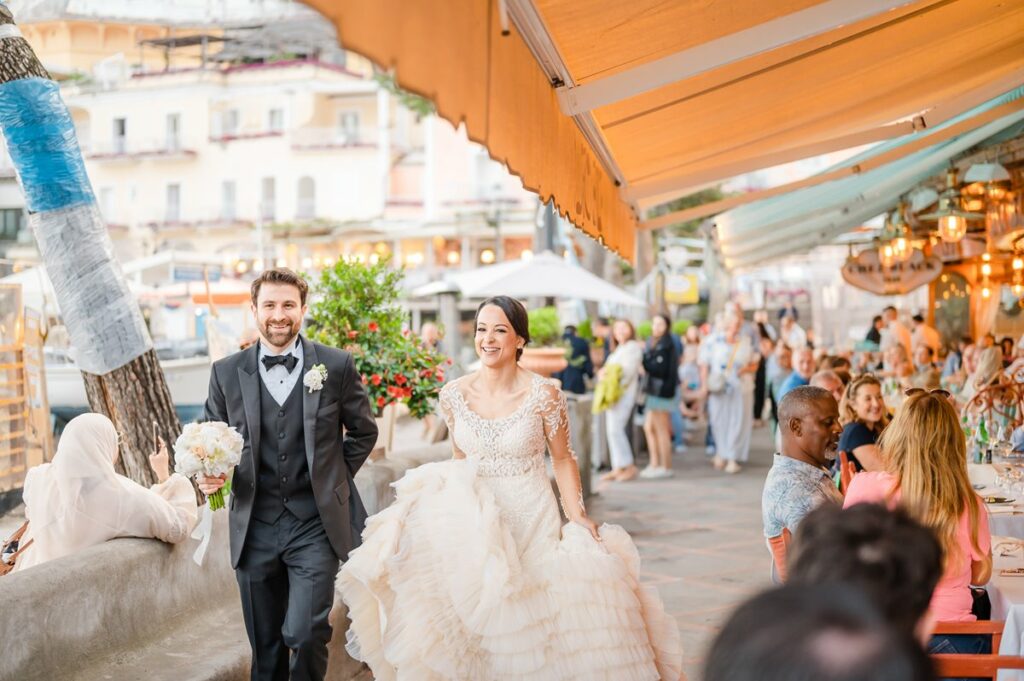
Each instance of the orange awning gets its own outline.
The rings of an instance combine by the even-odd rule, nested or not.
[[[949,119],[1024,82],[1024,0],[735,0],[728,2],[641,0],[416,0],[304,0],[336,23],[341,44],[395,71],[399,85],[434,100],[440,115],[455,124],[464,123],[470,138],[484,145],[545,200],[553,195],[559,209],[573,224],[631,260],[638,221],[645,209],[741,173],[860,144],[909,135]]]

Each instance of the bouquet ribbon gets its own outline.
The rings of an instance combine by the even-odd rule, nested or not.
[[[207,497],[207,502],[203,507],[203,513],[199,523],[191,534],[191,538],[199,540],[199,544],[192,558],[196,564],[202,566],[208,549],[212,534],[213,512],[225,508],[225,498],[230,492],[230,478],[221,489]]]
[[[203,506],[203,512],[200,521],[191,534],[191,538],[199,540],[200,543],[193,555],[193,560],[198,565],[202,567],[212,534],[213,512],[210,507],[209,502]]]

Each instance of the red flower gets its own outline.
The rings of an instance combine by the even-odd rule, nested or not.
[[[371,332],[376,332],[379,330],[379,326],[377,322],[373,321],[371,321],[368,325],[368,330]]]
[[[348,337],[349,339],[353,339],[357,338],[358,334],[358,332],[354,330],[350,330],[348,333]]]
[[[453,364],[453,359],[449,357],[450,358],[447,358],[446,363],[449,367],[450,366]]]
[[[382,377],[378,374],[374,373],[370,378],[371,383],[372,382],[374,386],[379,386],[382,380]]]
[[[435,375],[438,380],[443,381],[445,376],[443,370],[439,368],[438,368]]]
[[[399,386],[403,385],[407,382],[407,378],[404,375],[400,374],[395,376],[395,381]]]
[[[403,389],[403,394],[401,395],[405,398],[411,398],[413,392],[411,387],[406,387],[408,388]]]
[[[404,329],[402,333],[404,337],[409,337],[411,330],[407,328],[408,329]]]
[[[384,397],[378,397],[377,400],[377,404],[378,408],[383,408],[386,404],[387,402]]]

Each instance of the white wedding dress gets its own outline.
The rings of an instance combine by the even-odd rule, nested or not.
[[[554,458],[571,456],[565,396],[552,382],[534,375],[528,397],[514,413],[501,419],[484,419],[468,408],[457,381],[444,387],[439,398],[457,448],[466,458],[424,465],[408,472],[396,485],[397,501],[368,520],[361,547],[353,551],[339,575],[339,586],[349,609],[348,651],[369,664],[377,681],[616,680],[680,680],[682,653],[677,624],[667,614],[655,589],[638,584],[640,560],[633,542],[620,526],[604,524],[600,544],[578,523],[562,524],[543,456],[549,444]]]

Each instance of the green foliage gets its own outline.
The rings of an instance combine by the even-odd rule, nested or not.
[[[435,109],[433,102],[425,98],[402,89],[397,83],[394,76],[390,73],[386,72],[378,72],[374,74],[374,80],[383,88],[397,97],[402,105],[413,112],[416,116],[418,120],[434,113]]]
[[[577,325],[577,335],[581,338],[590,342],[594,341],[592,326],[592,322],[589,318],[585,319]]]
[[[683,336],[692,324],[692,321],[688,319],[676,319],[671,326],[671,332],[679,337]]]
[[[541,347],[552,346],[560,344],[562,332],[556,308],[552,306],[533,309],[528,311],[529,329],[531,344],[535,347]]]
[[[433,404],[443,383],[445,358],[439,353],[424,347],[410,331],[402,328],[405,314],[397,304],[403,272],[389,268],[389,258],[383,258],[376,265],[341,261],[322,271],[319,281],[314,284],[317,299],[311,307],[316,340],[351,352],[370,399],[372,408],[377,412],[393,402],[407,402],[412,417],[422,418],[432,412]]]
[[[636,327],[636,332],[638,339],[646,341],[653,335],[652,326],[652,320],[646,320],[639,323]]]

